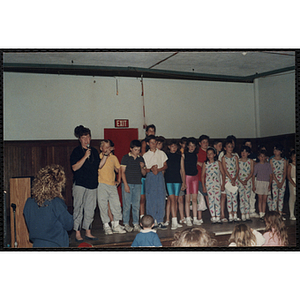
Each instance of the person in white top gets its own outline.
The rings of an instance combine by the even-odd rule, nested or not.
[[[145,163],[146,172],[147,172],[145,184],[146,202],[146,213],[154,218],[155,222],[154,228],[163,229],[168,229],[164,224],[163,226],[163,221],[165,214],[165,203],[166,191],[164,177],[162,172],[168,168],[166,162],[168,159],[167,155],[162,151],[156,148],[157,142],[155,136],[151,135],[146,138],[147,145],[151,148],[143,155]]]

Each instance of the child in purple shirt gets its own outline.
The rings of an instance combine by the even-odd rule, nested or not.
[[[266,157],[266,152],[265,150],[261,150],[258,156],[259,159],[259,163],[255,164],[254,169],[252,180],[253,192],[257,194],[258,194],[258,207],[259,211],[260,219],[263,220],[265,214],[267,198],[268,194],[269,193],[271,189],[272,179],[272,169],[270,164],[266,162],[267,156]],[[255,184],[255,175],[257,179]]]

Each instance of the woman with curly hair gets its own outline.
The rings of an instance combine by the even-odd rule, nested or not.
[[[174,237],[174,241],[171,243],[172,247],[208,247],[215,246],[216,242],[216,240],[212,239],[205,229],[197,227],[193,227],[191,228],[187,228],[181,231],[175,233]]]
[[[69,240],[68,231],[72,230],[73,226],[73,216],[67,211],[67,207],[63,199],[62,190],[65,187],[66,179],[65,173],[62,167],[58,165],[52,165],[41,168],[33,182],[32,193],[32,198],[28,198],[23,211],[29,234],[29,238],[33,243],[33,247],[69,247]]]

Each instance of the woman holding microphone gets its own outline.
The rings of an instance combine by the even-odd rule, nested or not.
[[[70,157],[70,161],[73,172],[73,187],[72,191],[73,197],[73,209],[74,229],[76,233],[75,240],[82,243],[83,239],[81,236],[81,228],[85,230],[85,239],[90,240],[97,240],[97,238],[91,234],[91,228],[94,217],[94,212],[96,207],[98,180],[98,168],[101,168],[105,163],[107,157],[106,156],[100,161],[98,150],[90,146],[91,140],[91,132],[89,128],[80,125],[75,128],[74,133],[75,137],[78,138],[80,145],[74,149]]]

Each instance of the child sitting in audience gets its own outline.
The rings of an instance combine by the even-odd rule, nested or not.
[[[171,245],[174,247],[208,247],[215,246],[216,244],[216,240],[212,239],[205,229],[197,227],[193,227],[191,228],[187,228],[181,231],[175,233],[174,238],[174,240]]]
[[[262,234],[255,230],[249,227],[245,224],[240,224],[235,226],[233,231],[229,240],[229,247],[244,247],[261,246],[265,243],[265,239]]]
[[[276,211],[270,211],[265,215],[265,219],[266,227],[265,232],[263,235],[266,241],[263,245],[264,246],[284,246],[288,245],[288,239],[287,230],[281,215]]]
[[[154,227],[154,220],[152,216],[148,215],[144,215],[141,220],[140,226],[141,225],[143,229],[136,236],[131,246],[132,247],[162,247],[162,245],[158,236],[155,230],[151,229]]]

